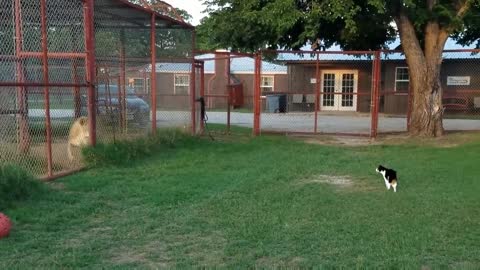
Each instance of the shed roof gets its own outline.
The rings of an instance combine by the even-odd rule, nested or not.
[[[154,14],[157,21],[157,27],[162,28],[175,28],[194,29],[194,26],[166,15],[132,3],[126,0],[94,0],[94,14],[96,27],[110,28],[130,27],[150,28],[151,15]],[[47,21],[49,26],[62,26],[77,25],[83,23],[84,18],[83,13],[82,0],[47,0]],[[27,15],[22,17],[23,24],[34,25],[40,25],[40,1],[21,1],[21,6],[22,14]],[[6,26],[15,24],[13,15],[14,5],[14,0],[2,1],[0,8],[0,24]]]
[[[253,58],[249,57],[231,57],[230,72],[233,74],[254,74],[255,61]],[[164,62],[160,62],[156,64],[156,69],[157,73],[185,73],[190,72],[191,68],[191,63],[180,63]],[[266,61],[262,61],[262,74],[287,74],[287,67],[283,65],[279,65]],[[215,60],[213,60],[215,56],[214,54],[203,54],[195,57],[196,60],[209,59],[204,62],[204,69],[205,73],[210,74],[215,73]],[[146,66],[146,71],[150,70],[151,65]]]

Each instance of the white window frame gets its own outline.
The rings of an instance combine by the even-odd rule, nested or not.
[[[397,83],[400,82],[408,82],[409,84],[410,80],[409,79],[407,80],[398,80],[397,78],[398,70],[401,69],[407,69],[407,73],[410,79],[409,72],[409,68],[405,66],[399,66],[401,67],[396,67],[395,72],[395,79],[394,88],[394,92],[397,92]],[[398,92],[398,94],[408,94],[408,90],[407,92]]]
[[[261,92],[274,92],[275,86],[275,76],[271,75],[262,75],[261,78],[261,83],[260,88],[261,86]],[[263,79],[265,78],[271,78],[272,84],[271,86],[264,86],[263,84],[264,80]],[[271,88],[271,91],[263,91],[265,90],[262,90],[266,88]]]
[[[129,77],[128,79],[129,83],[128,86],[132,88],[137,92],[137,88],[135,88],[135,80],[143,81],[142,82],[142,87],[138,90],[145,91],[146,86],[146,82],[144,78],[138,77]],[[130,80],[133,80],[133,83],[131,84],[130,85]]]
[[[178,95],[183,94],[189,95],[190,93],[190,74],[182,73],[177,73],[175,74],[174,75],[174,94],[177,95],[177,87],[184,87],[186,86],[188,90],[187,89],[187,93],[181,93]],[[180,77],[178,76],[183,76],[188,78],[187,83],[181,84],[182,83],[177,83],[177,77]]]
[[[150,94],[151,90],[151,86],[150,83],[151,79],[148,77],[146,78],[145,79],[145,92],[146,94]]]

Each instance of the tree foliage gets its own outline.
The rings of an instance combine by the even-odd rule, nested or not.
[[[397,0],[391,1],[371,0],[216,0],[205,0],[208,6],[209,17],[204,18],[197,30],[199,46],[204,49],[223,48],[232,48],[233,50],[252,51],[262,48],[287,48],[298,49],[308,42],[320,38],[327,47],[335,43],[339,44],[343,49],[354,50],[364,50],[384,48],[398,36],[398,30],[393,22],[401,14],[405,14],[414,26],[418,40],[422,44],[424,40],[425,27],[430,22],[435,21],[457,39],[464,44],[478,43],[480,36],[480,1],[476,0]],[[459,8],[465,9],[459,15]]]

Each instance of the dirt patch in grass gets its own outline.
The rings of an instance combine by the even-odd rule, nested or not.
[[[427,146],[443,148],[450,148],[459,146],[465,144],[476,142],[480,142],[480,132],[450,132],[441,137],[435,138],[421,138],[409,136],[408,134],[398,134],[380,135],[374,139],[366,137],[350,136],[305,135],[289,135],[294,139],[303,141],[311,144],[344,146],[353,147],[359,146],[380,145],[403,145],[408,144],[412,145]]]
[[[318,135],[314,136],[310,135],[288,135],[295,139],[303,141],[310,144],[327,145],[351,146],[356,146],[375,145],[382,143],[377,140],[371,139],[366,137],[350,136],[334,136]]]
[[[339,187],[349,187],[353,186],[353,181],[351,177],[349,176],[341,176],[321,175],[316,175],[301,181],[301,184],[314,184],[318,183],[325,184],[330,184]]]
[[[113,250],[112,253],[111,262],[115,265],[135,264],[139,264],[151,268],[163,268],[169,265],[170,260],[167,256],[165,245],[157,241],[152,241],[143,246],[131,246],[127,247],[123,246]]]

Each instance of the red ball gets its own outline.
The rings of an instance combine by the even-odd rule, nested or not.
[[[0,239],[9,235],[10,230],[12,225],[10,220],[7,216],[2,213],[0,213]]]

